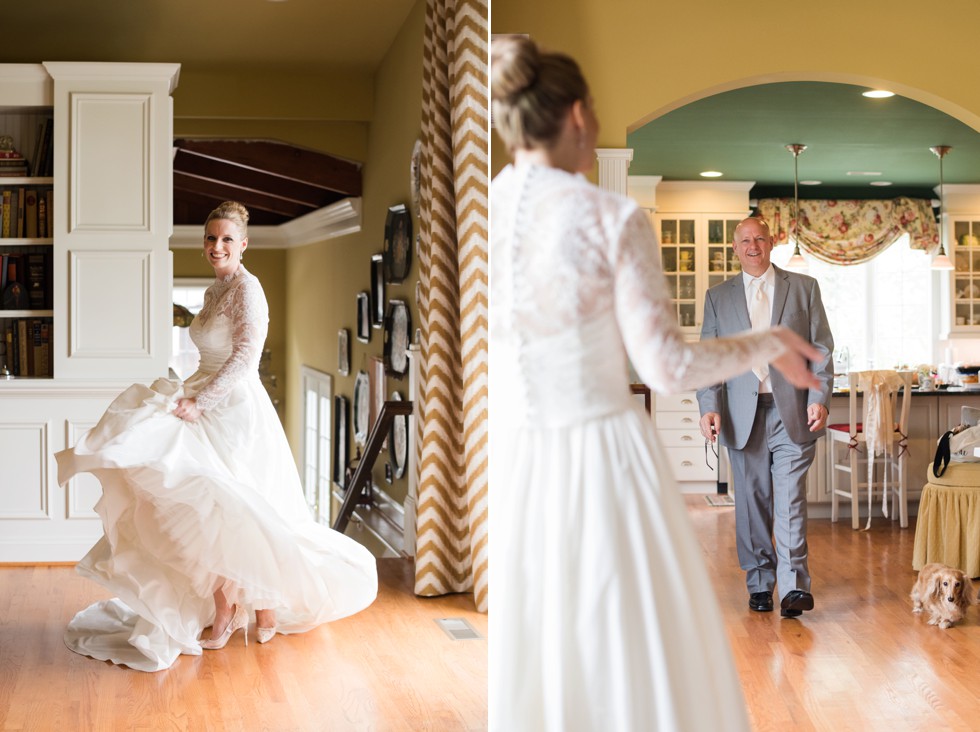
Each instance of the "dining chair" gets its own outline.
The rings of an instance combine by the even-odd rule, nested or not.
[[[868,520],[866,528],[870,527],[875,492],[880,488],[882,496],[882,510],[885,517],[895,518],[896,510],[902,528],[908,527],[908,429],[911,400],[912,372],[888,370],[849,371],[849,422],[828,425],[827,434],[831,500],[831,522],[837,522],[839,517],[839,498],[850,498],[852,529],[859,529],[859,498],[861,490],[867,490]],[[875,480],[875,467],[879,455],[881,459],[880,481]],[[860,413],[858,407],[859,395],[861,403]],[[848,477],[841,481],[841,474]]]

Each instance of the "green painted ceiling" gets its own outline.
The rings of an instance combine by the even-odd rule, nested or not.
[[[800,186],[800,198],[889,198],[901,195],[933,198],[939,178],[939,160],[928,148],[940,144],[953,146],[942,162],[945,183],[980,183],[980,133],[938,110],[904,97],[870,99],[860,95],[867,87],[818,82],[789,82],[753,86],[718,94],[684,106],[650,122],[628,135],[627,146],[635,150],[629,175],[661,175],[666,180],[707,180],[699,175],[704,170],[722,171],[723,177],[714,180],[753,181],[752,198],[793,195],[793,156],[784,146],[793,142],[808,145],[799,158],[799,180],[821,180],[822,186]],[[848,176],[848,171],[881,172],[880,176]],[[888,187],[870,186],[872,180],[891,181]]]

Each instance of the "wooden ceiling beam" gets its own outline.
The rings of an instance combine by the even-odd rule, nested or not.
[[[201,195],[222,201],[227,200],[236,200],[241,202],[249,209],[260,209],[281,215],[291,219],[310,213],[320,207],[295,202],[258,190],[221,181],[216,181],[175,171],[173,179],[174,190]]]
[[[337,199],[337,193],[301,181],[240,166],[231,161],[223,161],[179,149],[174,159],[174,172],[248,189],[262,191],[288,201],[314,208],[320,208]]]
[[[174,224],[179,225],[187,225],[200,227],[203,238],[203,224],[210,212],[226,199],[209,197],[196,193],[174,190]],[[283,215],[265,211],[245,204],[250,213],[250,224],[254,226],[276,226],[289,222],[291,219]]]
[[[173,145],[180,150],[200,156],[207,157],[243,168],[304,183],[346,196],[360,196],[362,192],[361,164],[322,153],[274,141],[260,140],[228,140],[176,139]]]

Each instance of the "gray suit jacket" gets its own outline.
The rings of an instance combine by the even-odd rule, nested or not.
[[[829,409],[833,385],[833,339],[823,306],[817,281],[812,277],[782,270],[775,266],[775,285],[771,324],[789,328],[814,345],[824,356],[820,362],[811,364],[811,368],[821,382],[821,389],[802,390],[792,387],[775,368],[770,371],[773,398],[780,417],[791,439],[799,445],[815,441],[824,431],[810,432],[807,423],[806,408],[811,403],[822,403]],[[749,371],[722,384],[698,390],[697,395],[701,415],[715,411],[721,415],[720,444],[741,450],[749,437],[756,414],[759,380]],[[751,329],[743,281],[744,274],[740,274],[706,291],[701,339],[729,336]]]

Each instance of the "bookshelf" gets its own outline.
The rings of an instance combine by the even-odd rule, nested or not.
[[[41,106],[37,108],[4,109],[0,114],[0,378],[53,378],[53,361],[51,357],[51,336],[53,332],[53,208],[54,201],[53,154],[53,106]]]
[[[180,65],[50,62],[35,64],[0,64],[0,273],[13,262],[27,296],[4,301],[0,280],[0,460],[6,466],[0,485],[0,562],[77,561],[102,533],[94,506],[102,491],[94,477],[84,475],[58,486],[55,453],[69,446],[95,424],[115,396],[132,382],[147,383],[166,375],[170,341],[172,270],[169,241],[172,230],[172,95],[178,79]],[[7,333],[17,332],[17,366],[13,365]],[[27,202],[34,197],[29,216]]]

